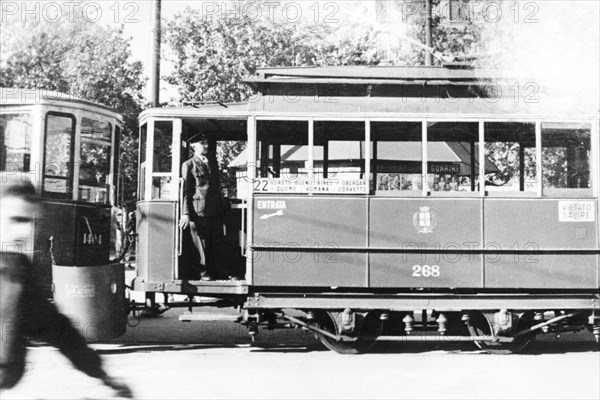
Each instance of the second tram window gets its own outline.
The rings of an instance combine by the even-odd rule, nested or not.
[[[0,170],[5,171],[18,172],[30,172],[31,147],[31,138],[32,126],[30,114],[2,114],[0,117]]]
[[[103,121],[95,120],[87,118],[82,118],[81,133],[79,176],[79,188],[78,199],[90,202],[99,203],[108,203],[108,195],[110,167],[110,160],[112,140],[112,129],[110,123]]]
[[[73,141],[75,130],[75,119],[72,115],[48,113],[46,120],[45,157],[44,175],[43,186],[44,194],[53,197],[68,199],[72,198]]]

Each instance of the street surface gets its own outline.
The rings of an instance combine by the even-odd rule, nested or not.
[[[470,344],[437,343],[378,343],[371,353],[357,356],[343,356],[327,350],[310,334],[299,329],[272,331],[261,330],[256,342],[252,345],[244,327],[230,322],[208,323],[180,323],[177,318],[185,309],[173,309],[158,317],[144,317],[121,338],[110,343],[92,344],[101,354],[109,373],[122,377],[131,387],[138,399],[154,399],[243,398],[262,399],[306,398],[365,398],[534,399],[600,399],[600,353],[590,333],[566,334],[558,342],[553,336],[531,344],[524,354],[501,356],[485,354]],[[65,358],[55,349],[47,346],[33,346],[29,350],[27,375],[15,389],[1,393],[2,399],[110,399],[113,393],[98,382],[73,369]],[[133,325],[138,321],[130,317],[129,323]]]

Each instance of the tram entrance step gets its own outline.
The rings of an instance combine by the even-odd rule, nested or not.
[[[219,321],[238,322],[242,320],[242,316],[238,314],[224,313],[198,312],[187,312],[179,316],[179,321],[186,322],[193,322]]]

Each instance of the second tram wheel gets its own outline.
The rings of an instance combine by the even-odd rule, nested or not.
[[[329,349],[341,354],[358,354],[367,352],[373,347],[376,342],[377,337],[382,333],[383,323],[380,319],[380,313],[375,311],[371,311],[363,315],[359,313],[355,314],[357,319],[355,331],[353,335],[354,341],[342,340],[338,341],[321,333],[318,334],[320,341]],[[340,312],[321,311],[317,315],[317,323],[320,328],[336,335],[340,334],[339,327],[337,320]]]
[[[477,341],[474,342],[479,348],[491,354],[511,354],[516,353],[524,349],[535,336],[533,332],[515,338],[512,342]],[[469,327],[470,334],[474,336],[492,336],[493,322],[488,319],[483,313],[474,313],[471,320]],[[515,331],[517,332],[532,327],[533,323],[530,313],[525,313],[519,320]]]

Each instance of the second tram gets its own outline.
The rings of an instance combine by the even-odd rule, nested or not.
[[[119,144],[122,117],[110,108],[63,93],[34,89],[0,88],[0,177],[4,185],[4,175],[12,175],[31,181],[42,201],[35,217],[35,235],[27,244],[3,242],[2,252],[23,252],[30,255],[42,287],[48,297],[52,296],[62,312],[73,318],[87,340],[96,340],[116,337],[125,333],[127,308],[125,299],[124,268],[122,264],[111,262],[111,207],[116,203]]]

